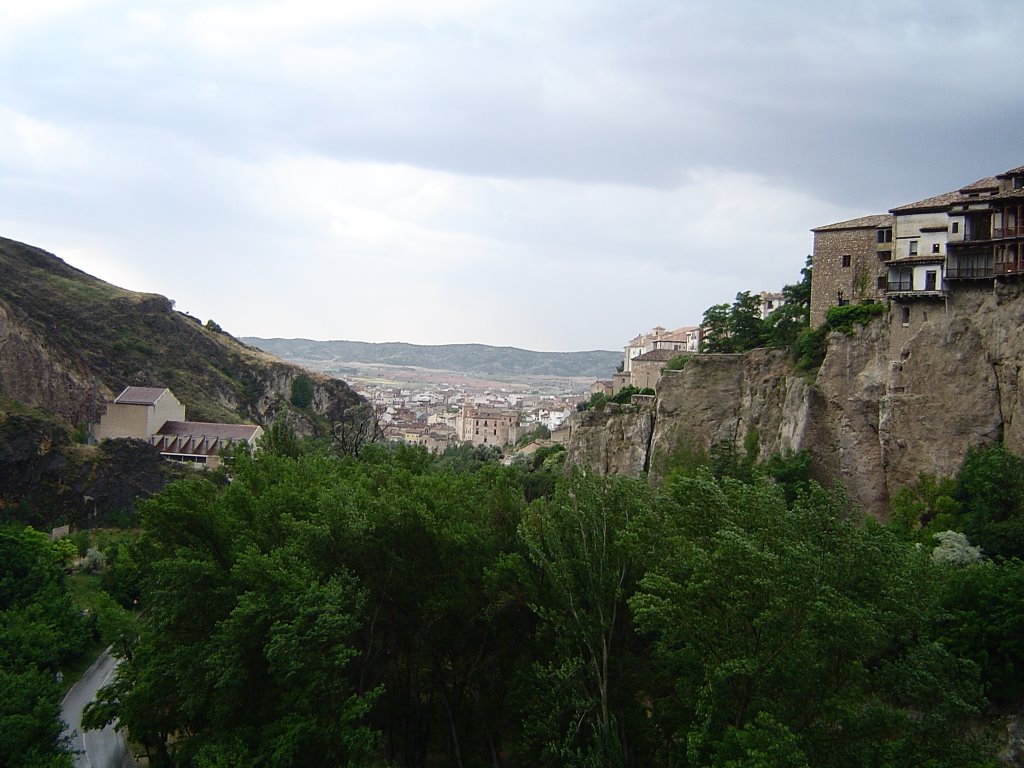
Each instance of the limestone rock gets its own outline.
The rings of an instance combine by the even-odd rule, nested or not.
[[[960,288],[943,300],[918,301],[910,305],[911,322],[904,324],[902,312],[892,311],[848,336],[836,333],[829,338],[827,355],[816,374],[796,370],[781,351],[757,350],[741,355],[695,355],[681,371],[666,371],[659,383],[649,445],[645,451],[646,430],[628,428],[631,413],[580,416],[569,449],[569,462],[588,463],[600,471],[639,473],[646,467],[656,483],[675,452],[707,450],[717,442],[731,443],[741,453],[754,437],[760,460],[785,451],[809,450],[815,477],[826,483],[841,482],[852,502],[883,519],[887,514],[891,494],[924,473],[940,476],[955,475],[969,447],[1003,438],[1009,450],[1024,454],[1024,286],[1014,282],[990,286]]]

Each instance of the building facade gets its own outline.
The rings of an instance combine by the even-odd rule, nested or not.
[[[518,438],[518,413],[512,411],[478,407],[464,405],[456,425],[459,440],[476,445],[491,445],[499,447],[515,443]]]
[[[813,229],[814,240],[812,258],[811,309],[811,325],[815,328],[824,322],[829,307],[880,300],[884,297],[888,278],[888,262],[893,258],[894,218],[893,214],[877,214],[827,225]]]
[[[829,307],[854,302],[888,300],[892,306],[894,326],[907,328],[926,320],[929,312],[942,311],[950,291],[1016,277],[1024,273],[1024,165],[942,194],[890,209],[889,213],[814,228],[811,326],[820,326]]]
[[[94,428],[94,437],[98,440],[121,438],[132,438],[146,441],[157,447],[163,457],[170,460],[210,467],[218,466],[221,452],[237,443],[244,443],[254,450],[263,430],[258,425],[193,422],[185,421],[185,408],[167,388],[127,387],[118,397],[108,405],[99,422]]]

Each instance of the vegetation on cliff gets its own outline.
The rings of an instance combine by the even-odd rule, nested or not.
[[[268,421],[289,403],[291,381],[303,372],[224,333],[213,320],[203,325],[198,319],[174,310],[173,302],[161,295],[138,293],[118,288],[73,268],[54,255],[27,245],[0,237],[0,360],[6,369],[0,377],[0,395],[41,407],[75,426],[99,417],[96,401],[115,395],[128,385],[169,387],[186,407],[190,420],[223,422]],[[359,400],[344,383],[317,377],[322,388],[330,392],[320,413],[306,412],[305,431],[328,430],[336,415]],[[70,382],[54,398],[46,399],[45,382],[50,379]]]
[[[978,607],[958,608],[965,574],[1003,566],[983,563],[961,567],[942,562],[899,532],[850,513],[844,500],[800,478],[799,458],[790,457],[791,495],[742,457],[712,457],[719,474],[695,463],[674,473],[656,490],[644,481],[575,472],[567,476],[546,462],[505,467],[462,450],[437,458],[416,447],[367,447],[359,457],[334,455],[300,440],[286,454],[236,455],[228,484],[207,473],[172,486],[143,505],[143,537],[132,550],[143,608],[141,636],[120,676],[91,714],[94,724],[117,716],[160,765],[259,765],[343,764],[773,766],[988,766],[992,747],[974,721],[985,709],[988,672],[963,642],[976,631],[1010,632]],[[551,479],[530,502],[524,490],[538,471]]]
[[[784,303],[773,311],[765,319],[761,317],[760,298],[747,291],[738,293],[734,302],[730,305],[725,303],[714,305],[706,310],[701,323],[702,331],[701,351],[717,353],[738,353],[765,346],[783,349],[791,349],[801,331],[810,326],[810,303],[812,272],[811,258],[810,256],[801,270],[801,280],[795,284],[783,286]]]

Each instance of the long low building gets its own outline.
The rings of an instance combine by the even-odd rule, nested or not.
[[[130,438],[144,440],[156,446],[162,455],[169,460],[214,467],[219,465],[221,452],[238,443],[244,443],[254,450],[263,430],[259,425],[195,422],[185,421],[185,408],[168,388],[135,387],[128,386],[106,409],[94,431],[95,439]]]

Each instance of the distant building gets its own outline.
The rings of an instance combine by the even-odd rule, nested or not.
[[[784,294],[780,292],[767,292],[763,291],[759,293],[760,305],[760,318],[764,320],[777,309],[786,303]]]
[[[156,446],[166,459],[212,467],[220,463],[219,455],[225,449],[240,442],[254,448],[263,431],[258,425],[227,424],[186,421],[184,407],[167,388],[128,387],[109,405],[94,431],[96,439],[131,438],[144,440]]]
[[[668,349],[657,349],[635,358],[634,357],[631,375],[631,384],[639,389],[656,388],[661,378],[663,370],[668,361],[687,352]]]
[[[494,445],[500,447],[506,445],[514,444],[518,437],[518,413],[514,411],[464,405],[458,420],[456,429],[460,440],[475,445]]]

